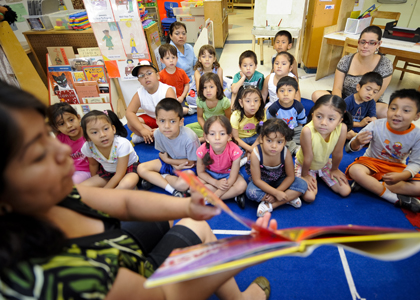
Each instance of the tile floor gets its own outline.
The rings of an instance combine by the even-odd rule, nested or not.
[[[253,24],[253,10],[245,7],[240,9],[236,9],[229,16],[229,34],[226,43],[224,47],[219,61],[222,67],[225,76],[232,76],[239,71],[239,55],[244,51],[248,49],[252,50],[252,36],[251,31]],[[332,89],[334,77],[334,74],[316,81],[314,76],[307,78],[300,78],[299,82],[300,84],[301,94],[303,98],[311,99],[311,94],[316,90]],[[418,88],[420,84],[420,76],[410,73],[406,73],[402,81],[399,80],[401,72],[396,70],[393,75],[391,82],[384,94],[384,100],[388,101],[389,97],[393,91],[403,88]],[[267,76],[271,69],[271,56],[276,52],[267,41],[264,47],[264,65],[259,64],[257,70]],[[299,77],[313,74],[307,74],[303,69],[298,68]],[[256,46],[256,52],[258,59],[260,56],[260,47]],[[420,127],[420,120],[415,123]],[[393,56],[388,56],[389,59],[393,60]],[[293,48],[290,53],[295,53]]]

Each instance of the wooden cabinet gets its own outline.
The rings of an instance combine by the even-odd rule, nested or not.
[[[213,21],[214,33],[214,42],[216,48],[223,48],[223,47],[228,35],[229,26],[228,21],[228,17],[227,0],[204,0],[204,12],[205,20],[209,19]]]

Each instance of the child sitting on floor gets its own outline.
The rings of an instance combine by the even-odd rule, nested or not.
[[[186,115],[189,110],[188,106],[186,102],[186,97],[188,93],[190,86],[189,84],[190,80],[184,70],[177,67],[176,66],[178,60],[176,47],[170,44],[164,44],[159,47],[160,61],[165,65],[165,69],[159,72],[160,82],[167,84],[171,86],[175,87],[177,99],[181,104],[183,108],[183,114]]]
[[[156,107],[156,112],[158,129],[154,131],[155,148],[159,151],[159,158],[142,164],[138,167],[138,172],[142,180],[141,185],[143,189],[150,189],[152,184],[160,187],[176,197],[182,197],[186,195],[185,191],[188,189],[188,185],[174,173],[175,170],[184,170],[189,169],[195,172],[195,164],[197,160],[196,152],[199,146],[199,142],[196,134],[189,128],[183,126],[184,121],[183,117],[181,104],[174,99],[170,98],[165,98],[160,101]]]
[[[290,129],[294,129],[293,140],[287,141],[286,146],[294,157],[300,145],[300,137],[302,126],[306,124],[307,121],[306,114],[303,104],[294,98],[298,91],[298,84],[295,78],[287,76],[285,76],[278,81],[277,86],[277,94],[278,100],[269,107],[266,112],[267,119],[276,118],[284,120]]]
[[[156,106],[160,100],[167,97],[176,99],[176,96],[174,88],[166,84],[159,82],[160,77],[156,67],[151,62],[144,60],[139,63],[132,71],[132,75],[138,78],[138,80],[142,86],[137,91],[133,97],[126,111],[127,125],[129,129],[133,132],[132,136],[132,144],[144,142],[149,143],[153,142],[153,131],[157,128],[155,110]],[[138,108],[144,109],[145,113],[137,117]]]
[[[420,196],[420,130],[412,122],[420,119],[420,92],[410,89],[402,89],[393,93],[390,97],[387,119],[380,119],[370,123],[357,134],[346,147],[347,151],[353,152],[362,149],[365,144],[371,143],[363,156],[358,158],[347,168],[346,173],[349,179],[353,179],[352,191],[356,191],[362,187],[391,203],[415,212],[420,212],[420,200],[414,197]],[[405,163],[408,156],[409,160],[407,166]]]
[[[353,130],[350,130],[347,134],[347,139],[349,140],[356,136],[359,131],[364,127],[371,122],[376,120],[376,102],[374,99],[375,95],[379,92],[381,88],[383,83],[383,79],[381,75],[375,72],[369,72],[364,74],[359,82],[356,87],[357,93],[354,94],[347,97],[345,100],[347,106],[347,110],[352,114],[353,118]]]

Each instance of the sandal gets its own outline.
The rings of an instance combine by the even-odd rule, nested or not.
[[[266,299],[270,299],[269,298],[271,291],[270,283],[269,283],[268,279],[262,276],[258,277],[252,282],[255,283],[264,291],[264,292],[266,296]]]
[[[273,204],[262,201],[259,205],[257,211],[257,216],[259,217],[263,217],[266,212],[272,212],[273,210],[272,205]]]
[[[290,201],[286,203],[296,208],[300,208],[302,205],[301,199],[299,197],[291,201]]]

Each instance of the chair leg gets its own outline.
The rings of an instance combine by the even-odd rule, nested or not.
[[[400,78],[400,80],[402,80],[404,76],[405,71],[402,71]],[[404,67],[404,69],[406,69],[408,64],[408,62],[405,62]]]

